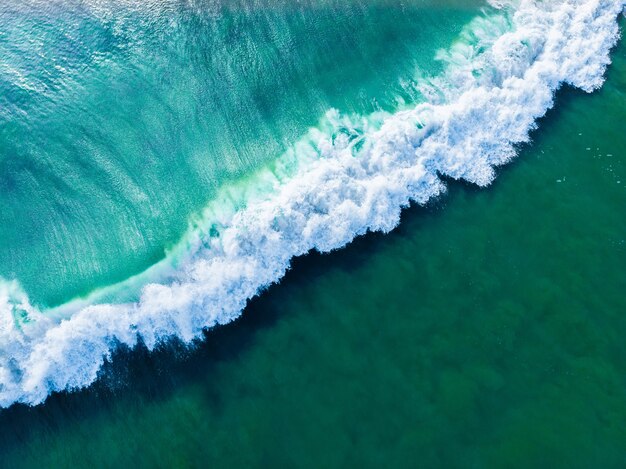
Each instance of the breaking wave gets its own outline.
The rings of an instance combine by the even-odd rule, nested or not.
[[[381,112],[367,116],[343,116],[331,109],[317,127],[246,185],[225,189],[166,260],[138,277],[50,311],[34,307],[16,282],[0,283],[0,406],[8,406],[16,402],[35,404],[42,402],[51,392],[84,387],[95,381],[103,364],[117,345],[135,346],[140,338],[150,350],[173,335],[188,343],[201,337],[203,329],[232,321],[240,315],[248,300],[284,275],[292,258],[314,249],[323,252],[339,248],[368,231],[390,232],[399,222],[401,209],[412,202],[423,204],[446,190],[441,175],[485,186],[493,180],[496,168],[516,156],[516,145],[527,141],[539,118],[553,106],[554,93],[563,83],[590,92],[601,86],[610,51],[619,36],[617,18],[624,6],[621,0],[567,0],[559,3],[525,1],[503,4],[472,21],[451,48],[438,54],[446,69],[439,77],[421,78],[412,85],[424,98],[423,104],[391,114]],[[143,285],[137,301],[108,301],[113,290],[122,291],[130,285]]]

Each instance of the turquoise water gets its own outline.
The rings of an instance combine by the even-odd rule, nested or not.
[[[626,117],[626,48],[622,42],[613,51],[605,85],[590,95],[567,87],[556,94],[555,108],[540,120],[528,143],[518,146],[519,158],[499,170],[489,189],[447,178],[448,192],[421,207],[415,204],[403,211],[400,225],[389,234],[368,233],[340,251],[298,257],[282,281],[248,303],[241,320],[208,331],[191,351],[177,341],[159,345],[156,352],[123,346],[99,373],[100,379],[86,390],[53,394],[42,406],[30,407],[19,404],[0,412],[0,451],[5,467],[92,465],[108,467],[131,463],[144,467],[242,466],[543,467],[622,467],[625,462],[626,423],[624,320],[626,277],[620,273],[626,259],[626,165],[626,140],[620,125]],[[415,63],[440,74],[447,63],[432,61],[439,46],[449,50],[448,62],[467,70],[467,33],[460,32],[477,11],[424,6],[415,16],[452,19],[448,30],[444,20],[424,37],[431,40],[409,66],[401,58],[371,73],[381,78],[370,83],[367,71],[353,78],[373,92],[365,100],[329,84],[320,112],[329,104],[363,115],[381,107],[391,112],[420,99],[401,79],[415,75]],[[27,390],[41,376],[52,389],[63,388],[64,372],[93,357],[88,314],[71,330],[73,318],[50,331],[27,359],[45,358],[40,362],[12,362],[1,370],[2,386],[15,380]],[[139,270],[163,256],[165,236],[157,241],[159,255],[149,262],[141,251],[111,252],[102,245],[102,265],[110,266],[107,256],[127,268],[133,255],[142,261],[118,277],[81,278],[74,287],[45,278],[37,288],[17,276],[35,303],[53,304]],[[482,130],[507,121],[506,112],[489,119],[476,111],[446,124],[457,129],[458,145],[464,144],[463,122],[481,123],[470,132],[479,140]],[[388,31],[416,20],[382,2],[377,9],[359,9],[377,32],[378,20],[389,14]],[[182,221],[169,242],[174,244],[185,231],[189,214],[201,209],[217,188],[217,181],[193,209],[179,201],[183,191],[172,189]],[[113,335],[125,316],[111,307],[111,324],[96,315],[96,329]],[[285,118],[280,135],[292,124],[296,140],[320,115],[301,120]],[[526,123],[523,111],[534,107],[532,99],[515,108],[517,94],[510,94],[510,112]],[[470,76],[496,81],[489,70],[469,67]],[[6,341],[1,358],[12,353],[22,361],[21,349]],[[473,25],[472,34],[491,34],[493,23]],[[176,182],[172,168],[151,185]],[[86,385],[87,378],[70,374],[69,385]],[[64,259],[68,254],[42,248],[44,254]],[[259,159],[232,178],[270,161]],[[589,30],[584,50],[592,50],[594,30]],[[504,126],[499,134],[486,134],[494,141],[513,129]],[[323,216],[325,207],[318,204],[311,218]],[[510,26],[505,20],[492,34],[499,35]],[[337,19],[320,24],[320,37]],[[148,315],[154,329],[167,325]],[[60,259],[58,268],[71,269],[73,264]],[[441,89],[447,94],[456,74]],[[578,75],[570,80],[581,86],[585,81]],[[176,313],[165,312],[166,318],[175,323]],[[529,96],[542,96],[540,85]],[[469,110],[482,109],[477,99]],[[481,180],[471,171],[466,180]],[[386,166],[390,180],[395,168]],[[29,320],[19,325],[28,332]],[[189,97],[180,83],[180,95]]]
[[[208,204],[219,188],[248,176],[280,155],[333,107],[349,113],[367,114],[378,109],[392,110],[416,97],[409,84],[418,69],[436,70],[435,50],[447,46],[479,8],[468,5],[433,7],[425,0],[386,5],[382,2],[226,2],[155,2],[150,9],[122,2],[73,2],[35,3],[11,2],[0,9],[2,68],[0,78],[2,132],[0,136],[1,186],[0,211],[3,215],[0,236],[6,248],[0,251],[0,278],[17,279],[35,303],[50,307],[135,275],[162,259],[186,232],[190,219]]]

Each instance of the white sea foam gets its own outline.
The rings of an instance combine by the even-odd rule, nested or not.
[[[412,201],[422,204],[445,190],[440,174],[484,186],[494,180],[494,168],[516,156],[516,144],[527,142],[536,122],[553,104],[554,92],[565,83],[589,92],[601,86],[610,51],[618,37],[617,17],[623,8],[622,0],[567,0],[559,3],[523,1],[503,8],[515,11],[475,19],[454,46],[438,55],[448,65],[443,75],[421,83],[421,92],[430,102],[391,115],[379,114],[364,118],[340,116],[331,110],[319,129],[314,129],[264,177],[266,190],[250,195],[244,209],[220,213],[216,202],[186,242],[184,254],[178,254],[178,269],[168,272],[167,281],[146,284],[137,303],[109,304],[72,303],[53,312],[35,309],[16,283],[0,284],[0,405],[7,406],[15,402],[40,403],[53,391],[83,387],[94,381],[105,359],[118,344],[136,345],[139,335],[149,348],[174,335],[187,342],[200,337],[204,328],[229,322],[239,316],[248,299],[284,275],[291,258],[315,249],[323,252],[339,248],[367,231],[389,231],[399,223],[400,210]]]

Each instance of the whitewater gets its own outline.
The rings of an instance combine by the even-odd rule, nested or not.
[[[39,404],[52,392],[82,388],[95,381],[102,366],[119,345],[134,347],[140,340],[150,349],[175,336],[187,344],[200,339],[205,329],[231,322],[240,315],[248,300],[282,278],[294,257],[314,250],[325,252],[340,248],[367,231],[388,232],[398,225],[402,208],[412,203],[423,204],[445,192],[445,177],[487,187],[494,179],[497,168],[513,159],[541,117],[553,106],[555,92],[565,84],[590,93],[602,85],[604,72],[610,61],[609,53],[619,37],[618,18],[625,6],[622,0],[569,0],[561,2],[524,1],[500,3],[497,10],[476,18],[464,30],[459,40],[436,57],[445,65],[442,75],[420,78],[418,86],[425,102],[392,114],[380,112],[367,116],[349,116],[330,109],[319,124],[268,168],[258,173],[249,187],[228,187],[212,202],[167,259],[136,278],[50,310],[35,307],[17,281],[0,283],[0,405],[6,407],[16,402]],[[112,290],[128,289],[130,284],[142,286],[138,301],[106,301]]]

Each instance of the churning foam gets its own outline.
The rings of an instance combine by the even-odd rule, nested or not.
[[[561,2],[521,1],[499,13],[476,18],[464,31],[459,41],[438,57],[447,64],[442,76],[419,82],[426,103],[394,114],[381,113],[365,117],[345,117],[331,110],[318,129],[313,130],[276,164],[274,171],[264,175],[267,189],[251,196],[240,210],[219,212],[219,203],[208,208],[205,219],[189,237],[175,271],[168,272],[167,281],[146,284],[139,301],[119,304],[74,303],[55,311],[42,311],[32,305],[17,283],[0,283],[0,405],[7,406],[15,402],[40,403],[50,392],[86,386],[94,381],[104,361],[119,343],[133,347],[140,337],[149,349],[175,335],[187,343],[200,337],[204,328],[229,322],[239,316],[248,299],[284,275],[292,258],[314,249],[324,252],[339,248],[367,231],[389,231],[399,223],[400,211],[412,201],[422,204],[446,190],[441,175],[486,186],[494,179],[494,168],[515,157],[517,144],[529,141],[529,132],[552,105],[554,93],[564,83],[589,92],[601,86],[610,51],[619,36],[617,17],[623,9],[623,0],[567,0]]]

